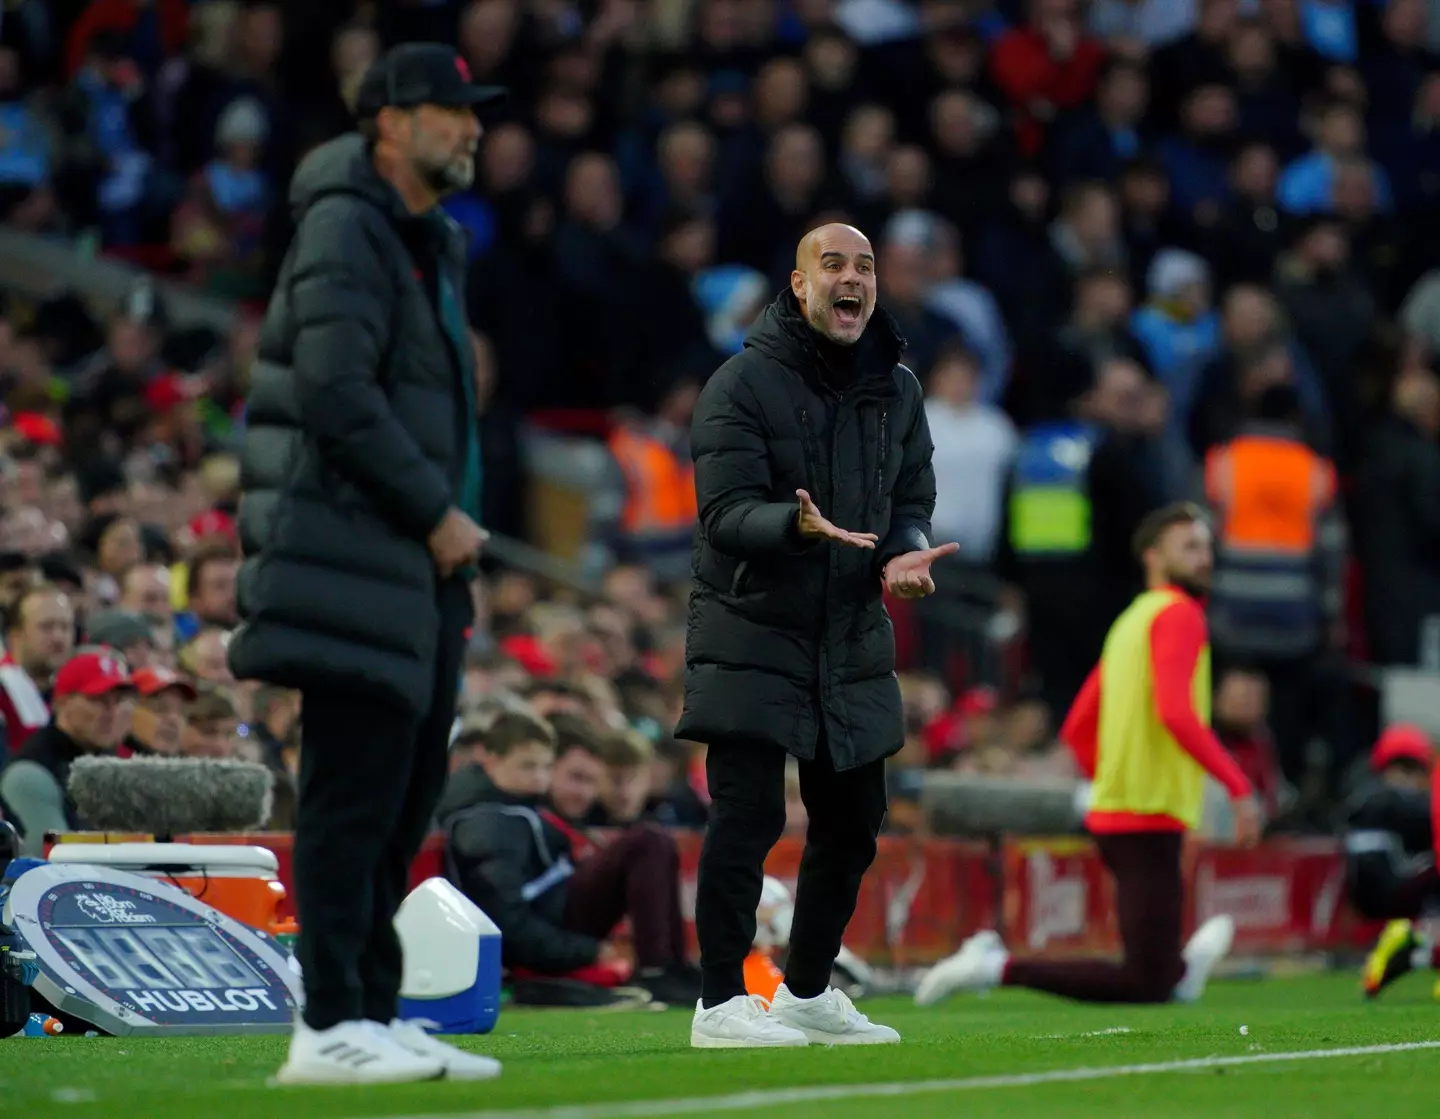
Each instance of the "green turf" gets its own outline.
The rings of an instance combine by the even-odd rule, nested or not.
[[[1010,991],[987,998],[957,998],[937,1008],[918,1010],[902,999],[865,1003],[868,1013],[899,1028],[905,1039],[899,1047],[703,1052],[688,1050],[688,1013],[612,1014],[506,1011],[495,1034],[474,1041],[474,1048],[505,1060],[505,1076],[488,1085],[440,1084],[364,1090],[276,1090],[265,1083],[282,1058],[284,1039],[16,1039],[0,1042],[0,1115],[124,1119],[354,1119],[443,1115],[717,1095],[775,1088],[943,1079],[1440,1039],[1440,1013],[1427,982],[1417,977],[1398,985],[1376,1004],[1361,1002],[1353,975],[1214,985],[1201,1006],[1146,1008],[1081,1007]],[[1119,1115],[1163,1119],[1410,1119],[1437,1115],[1439,1050],[1305,1062],[1265,1064],[1068,1083],[789,1104],[774,1109],[786,1119],[857,1119],[870,1116],[1032,1119],[1114,1119]]]

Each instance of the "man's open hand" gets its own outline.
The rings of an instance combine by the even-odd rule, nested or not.
[[[1232,800],[1232,810],[1235,823],[1235,844],[1242,848],[1253,848],[1258,845],[1262,836],[1263,826],[1259,804],[1252,794]]]
[[[466,514],[460,510],[452,507],[428,537],[428,546],[441,577],[448,577],[458,568],[477,560],[483,544],[488,540],[489,534],[479,526]]]
[[[807,539],[828,539],[853,547],[872,549],[877,546],[878,538],[874,533],[856,533],[839,528],[823,517],[807,492],[802,489],[795,491],[800,503],[797,525],[800,535]]]
[[[931,563],[959,551],[959,543],[949,543],[926,549],[905,553],[893,558],[886,563],[882,576],[886,592],[903,599],[915,599],[924,597],[935,592],[935,584],[930,572]]]

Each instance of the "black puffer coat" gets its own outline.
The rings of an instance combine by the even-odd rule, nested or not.
[[[443,268],[458,294],[463,292],[463,235],[447,218],[413,216],[374,170],[364,140],[353,134],[325,144],[305,158],[290,189],[298,227],[266,316],[247,409],[239,529],[246,557],[237,587],[242,624],[230,644],[229,659],[235,675],[297,688],[332,687],[363,690],[422,715],[431,702],[438,633],[437,574],[426,540],[462,488],[468,423],[463,377],[473,377],[473,353],[450,342],[437,310],[435,277]]]
[[[800,759],[814,758],[821,717],[837,770],[868,764],[898,751],[904,739],[892,625],[881,601],[881,568],[890,557],[927,546],[935,497],[932,445],[918,380],[898,360],[905,344],[888,313],[877,309],[856,352],[856,380],[840,398],[821,385],[816,337],[788,291],[763,313],[740,353],[720,367],[701,395],[691,430],[700,521],[695,547],[695,587],[689,607],[685,709],[676,736],[700,742],[735,739],[781,747]],[[807,489],[824,516],[845,530],[876,533],[882,542],[875,551],[803,541],[795,531],[798,488]]]

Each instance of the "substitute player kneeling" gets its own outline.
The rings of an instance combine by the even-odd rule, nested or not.
[[[1189,503],[1166,506],[1148,516],[1138,529],[1134,548],[1145,570],[1147,587],[1110,628],[1099,664],[1088,677],[1060,733],[1094,786],[1086,825],[1114,879],[1123,957],[1120,961],[1012,961],[995,932],[980,933],[924,976],[915,999],[924,1006],[957,991],[985,989],[997,985],[1024,987],[1089,1002],[1151,1003],[1198,998],[1214,966],[1228,953],[1234,930],[1230,917],[1216,917],[1200,928],[1182,952],[1183,888],[1181,853],[1183,836],[1200,818],[1206,773],[1220,782],[1233,799],[1238,841],[1251,846],[1258,840],[1261,819],[1247,779],[1209,728],[1211,681],[1207,625],[1202,602],[1209,588],[1213,566],[1212,538],[1202,510]]]

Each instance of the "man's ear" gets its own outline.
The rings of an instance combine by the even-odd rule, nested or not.
[[[792,271],[790,278],[790,288],[803,309],[806,303],[806,274],[798,269]]]

